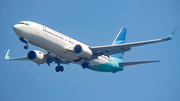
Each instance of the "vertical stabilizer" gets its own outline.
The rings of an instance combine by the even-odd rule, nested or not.
[[[121,29],[113,42],[112,45],[123,44],[125,41],[127,29],[123,28],[121,28]],[[113,57],[117,58],[122,59],[123,54],[121,53],[116,53],[118,54],[114,54],[110,56]]]
[[[112,45],[120,44],[124,43],[126,35],[126,31],[128,31],[124,28],[121,28],[121,29],[113,42]]]

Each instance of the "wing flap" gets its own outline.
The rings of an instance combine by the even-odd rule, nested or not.
[[[159,62],[161,61],[157,60],[155,61],[142,61],[130,62],[120,62],[120,66],[124,67],[129,66],[136,65],[150,63]]]

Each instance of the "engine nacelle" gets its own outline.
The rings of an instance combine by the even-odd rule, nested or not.
[[[46,59],[44,57],[44,53],[40,51],[34,50],[30,51],[27,55],[28,59],[38,64],[42,64],[46,63]]]
[[[84,58],[89,58],[93,55],[92,54],[91,48],[90,50],[87,46],[76,45],[74,48],[74,52],[75,52],[77,56]]]

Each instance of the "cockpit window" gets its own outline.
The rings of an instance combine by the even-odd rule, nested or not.
[[[24,22],[20,22],[19,24],[24,24]]]
[[[19,24],[29,25],[28,26],[30,25],[27,23],[21,22]]]
[[[29,24],[27,23],[24,24],[29,26]]]

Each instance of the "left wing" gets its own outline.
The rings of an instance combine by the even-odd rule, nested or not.
[[[10,50],[11,49],[8,49],[6,55],[5,54],[5,59],[9,61],[14,60],[15,60],[28,61],[29,60],[28,57],[24,56],[24,57],[10,58],[9,54]]]
[[[54,54],[50,52],[44,54],[44,58],[46,59],[46,62],[49,66],[50,64],[50,63],[54,62],[58,64],[67,64],[71,63],[71,62],[61,59]],[[9,54],[10,50],[9,48],[5,56],[5,60],[12,61],[10,60],[15,60],[26,61],[30,60],[30,58],[29,60],[27,56],[14,58],[10,58]]]
[[[129,43],[114,45],[101,46],[91,47],[91,51],[92,50],[94,55],[97,56],[104,55],[108,55],[106,56],[118,53],[123,53],[124,55],[124,52],[131,50],[131,47],[139,46],[149,44],[160,42],[167,41],[172,39],[175,32],[176,28],[175,28],[172,33],[171,33],[169,37],[165,38],[152,40],[144,41]]]

